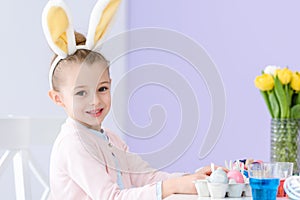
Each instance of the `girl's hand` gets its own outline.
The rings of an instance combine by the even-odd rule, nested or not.
[[[197,169],[195,173],[199,173],[203,175],[206,175],[206,177],[211,175],[212,172],[211,167],[212,166],[207,166]],[[214,166],[214,170],[215,170],[220,167],[227,173],[229,170],[227,168],[219,166]]]
[[[189,174],[179,177],[170,179],[163,181],[162,186],[162,197],[164,198],[172,194],[197,194],[197,192],[194,184],[193,181],[198,179],[201,177],[197,174]]]
[[[200,168],[198,170],[197,169],[195,173],[198,174],[199,174],[200,177],[203,177],[198,179],[204,179],[209,176],[210,176],[212,172],[211,167],[212,166],[207,166]],[[215,166],[215,170],[216,169],[219,167]]]
[[[195,186],[193,182],[195,180],[202,179],[206,179],[212,172],[210,166],[205,166],[197,171],[196,173],[192,174],[187,174],[180,177],[170,179],[163,181],[162,188],[163,198],[164,198],[172,194],[197,194],[197,192]]]

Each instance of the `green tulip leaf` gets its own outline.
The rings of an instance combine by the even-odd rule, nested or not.
[[[279,105],[281,113],[281,118],[287,118],[289,114],[289,110],[288,103],[286,97],[285,91],[283,87],[283,86],[278,78],[279,77],[275,77],[274,84],[275,82],[275,84],[274,88],[276,97],[279,103]]]
[[[300,104],[293,106],[291,110],[291,112],[292,118],[296,119],[300,119]]]
[[[296,100],[296,104],[300,104],[300,92],[299,92],[295,95],[297,95]]]
[[[272,110],[273,116],[271,117],[275,118],[279,118],[280,116],[280,108],[278,102],[278,101],[274,92],[272,91],[271,91],[267,94],[269,94],[269,98],[270,104]]]
[[[293,90],[290,89],[289,85],[284,85],[285,95],[286,93],[287,104],[289,108],[291,105],[292,98]]]
[[[262,96],[263,96],[263,100],[264,99],[268,109],[272,117],[273,118],[274,118],[273,109],[270,102],[271,101],[268,96],[268,92],[266,91],[260,91]]]
[[[296,119],[300,119],[300,104],[296,104],[298,105],[293,106],[291,110],[291,114],[292,118]]]

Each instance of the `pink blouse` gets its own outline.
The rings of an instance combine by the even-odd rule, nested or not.
[[[50,163],[50,186],[51,192],[49,200],[83,200],[87,199],[102,200],[116,200],[120,199],[125,200],[155,200],[161,197],[160,191],[157,191],[157,186],[161,187],[160,181],[173,177],[182,175],[182,173],[177,173],[171,174],[153,169],[137,155],[129,152],[128,147],[118,136],[107,130],[104,130],[110,140],[104,140],[95,134],[89,129],[69,117],[62,126],[61,130],[53,146]],[[116,159],[121,172],[121,177],[124,189],[120,189],[117,183],[117,179]]]

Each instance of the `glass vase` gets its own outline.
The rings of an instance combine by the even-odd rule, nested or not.
[[[274,162],[293,162],[294,164],[294,174],[298,174],[299,173],[299,169],[298,168],[300,165],[300,145],[298,149],[299,138],[299,134],[300,120],[292,119],[272,119],[271,122],[271,161]]]

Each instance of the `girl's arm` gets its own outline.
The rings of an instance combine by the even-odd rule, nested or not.
[[[160,181],[162,181],[161,191],[162,195],[162,199],[172,194],[196,194],[197,192],[193,181],[199,179],[204,179],[211,174],[211,170],[210,166],[204,167],[197,171],[197,173],[193,174],[175,173],[171,174],[154,169],[150,167],[148,163],[144,161],[141,157],[135,154],[127,153],[127,157],[130,168],[132,172],[131,173],[132,183],[137,186],[141,186],[146,184],[153,183]]]
[[[138,155],[127,151],[126,156],[127,161],[130,175],[132,184],[138,187],[141,186],[152,183],[154,183],[172,178],[180,177],[187,173],[169,173],[152,168],[149,164],[149,163],[144,160]]]
[[[53,165],[55,166],[51,172],[51,178],[50,180],[52,197],[57,200],[64,199],[87,199],[100,200],[104,199],[109,200],[117,200],[121,199],[136,200],[140,200],[157,199],[157,192],[156,183],[148,184],[141,187],[135,187],[121,190],[118,185],[110,176],[107,172],[104,164],[99,160],[95,159],[94,155],[87,151],[85,147],[83,147],[80,140],[72,137],[68,137],[63,139],[53,152]]]
[[[197,192],[194,184],[193,181],[199,179],[204,179],[211,174],[211,170],[210,167],[204,167],[202,168],[194,174],[184,175],[180,177],[174,178],[169,179],[162,182],[162,197],[164,198],[170,195],[175,194],[197,194]]]

